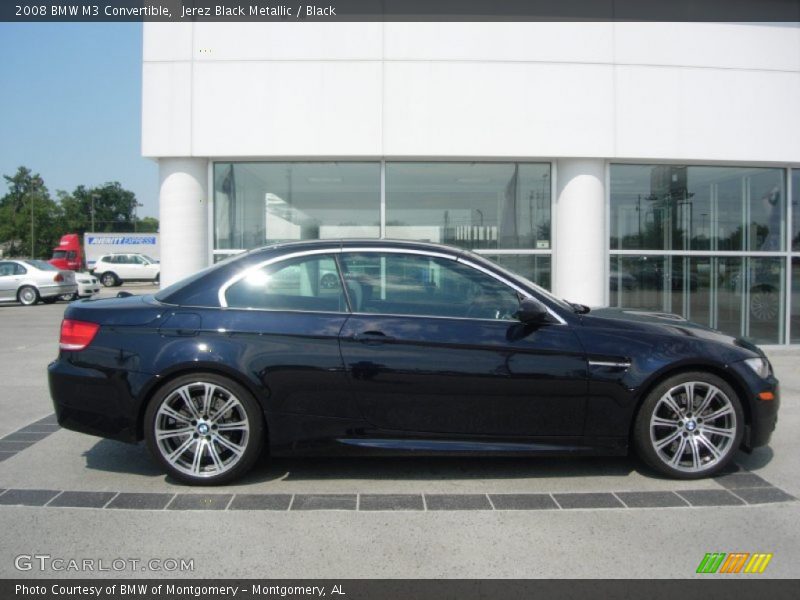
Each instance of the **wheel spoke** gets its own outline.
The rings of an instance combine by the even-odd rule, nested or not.
[[[164,415],[178,421],[188,424],[190,424],[190,419],[168,406],[164,405],[159,409],[159,415]]]
[[[247,430],[249,429],[249,425],[247,421],[238,421],[234,422],[222,423],[218,425],[217,431],[234,431]]]
[[[191,469],[193,473],[200,474],[202,467],[202,458],[208,442],[204,439],[198,439],[197,442],[194,455]]]
[[[726,405],[714,412],[708,415],[702,416],[705,422],[713,421],[724,416],[730,415],[734,412],[732,407],[730,404],[726,404]]]
[[[731,439],[735,436],[733,429],[704,425],[701,430],[703,434],[707,434],[723,436],[723,437]]]
[[[675,428],[680,427],[678,421],[654,416],[651,420],[651,426],[667,427],[671,427]]]
[[[207,445],[209,453],[217,471],[221,471],[224,470],[224,465],[218,452],[215,447],[213,441]]]
[[[212,400],[217,388],[214,384],[205,383],[204,386],[204,394],[202,410],[203,415],[205,416],[209,415]]]
[[[187,387],[183,387],[178,390],[178,394],[184,403],[192,414],[195,419],[200,419],[200,415],[190,395],[187,390]]]
[[[667,406],[677,417],[681,417],[684,415],[684,411],[680,408],[670,394],[671,393],[667,393],[660,401]]]
[[[692,436],[688,439],[688,443],[692,460],[692,468],[695,469],[699,468],[700,464],[700,451],[699,447],[697,443],[696,436]]]
[[[215,414],[210,416],[210,420],[212,423],[216,423],[218,419],[222,417],[230,408],[237,404],[238,404],[238,400],[232,396],[228,400]]]
[[[711,401],[717,394],[719,392],[718,388],[709,385],[707,393],[700,405],[695,412],[699,416],[701,416],[703,411],[707,409]]]
[[[175,463],[180,456],[191,446],[197,442],[193,437],[190,437],[185,441],[177,448],[166,456],[167,460],[172,463]]]
[[[655,446],[657,450],[662,450],[673,442],[677,439],[681,437],[681,431],[677,431],[672,433],[668,436],[662,439],[655,442]]]
[[[186,435],[190,435],[194,432],[194,428],[190,427],[178,429],[172,430],[162,430],[157,432],[156,437],[158,440],[162,440],[169,439]]]
[[[684,453],[687,443],[686,438],[680,437],[679,445],[674,455],[669,459],[669,463],[673,466],[679,465],[681,459]]]
[[[234,443],[223,436],[219,434],[219,436],[214,437],[218,444],[234,453],[238,457],[242,455],[244,451],[244,447]]]
[[[694,382],[688,382],[683,385],[684,393],[686,397],[686,404],[687,408],[686,412],[693,412],[694,396],[694,389],[695,385]]]
[[[718,460],[722,455],[715,445],[713,444],[701,433],[697,436],[697,443],[701,444],[708,449],[713,457],[714,461]]]

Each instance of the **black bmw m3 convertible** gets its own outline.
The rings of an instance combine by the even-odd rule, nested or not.
[[[383,240],[298,242],[274,245],[231,258],[151,295],[74,302],[67,308],[61,328],[59,357],[49,367],[50,391],[62,427],[128,442],[143,440],[170,476],[189,484],[227,483],[248,471],[266,445],[272,455],[367,453],[371,454],[622,455],[632,447],[657,473],[684,479],[706,477],[723,469],[740,447],[747,450],[767,443],[777,421],[779,385],[763,352],[753,344],[663,313],[590,308],[558,299],[536,285],[473,253],[439,245]]]

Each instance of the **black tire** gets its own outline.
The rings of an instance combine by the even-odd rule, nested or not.
[[[17,298],[20,303],[25,306],[32,306],[38,303],[40,299],[38,289],[33,286],[26,285],[20,288],[17,293]]]
[[[104,287],[114,287],[119,285],[120,283],[119,279],[115,273],[109,271],[104,273],[100,276],[100,280]]]
[[[144,432],[147,446],[157,461],[172,478],[190,485],[222,485],[239,478],[252,468],[262,452],[265,435],[263,413],[257,401],[244,387],[232,380],[214,373],[198,372],[176,378],[161,387],[149,402],[144,418]],[[208,414],[203,414],[202,388],[207,384],[216,387],[209,405]],[[201,420],[192,419],[192,412],[182,401],[178,390],[187,391]],[[243,428],[224,433],[216,429],[215,423],[226,425],[235,425],[247,422],[246,434]],[[191,429],[194,433],[188,434],[175,433],[166,439],[157,440],[157,430],[162,434],[169,433],[172,427],[179,429]],[[185,423],[159,412],[164,407],[170,408],[182,416]],[[214,411],[222,408],[232,398],[237,401],[229,410],[215,415]],[[243,449],[240,456],[229,449],[235,446]],[[179,454],[174,454],[185,444],[191,444]],[[198,474],[193,474],[196,463],[199,467]],[[232,415],[233,421],[225,419],[225,415]],[[189,457],[193,460],[191,467],[187,467]],[[197,448],[201,457],[197,461]],[[177,410],[176,406],[185,406]]]
[[[55,296],[53,297],[41,298],[41,301],[45,304],[53,304],[57,302],[60,298],[61,297]]]
[[[745,421],[740,399],[732,387],[718,376],[703,371],[693,371],[679,374],[668,378],[653,389],[644,400],[636,417],[633,432],[633,444],[639,456],[652,468],[661,474],[678,479],[698,479],[712,476],[725,468],[733,459],[740,446],[745,426]],[[689,395],[687,389],[692,389],[693,409],[683,402]],[[677,408],[682,411],[682,416],[670,409],[667,398],[671,399]],[[708,407],[697,413],[709,396]],[[716,431],[726,431],[725,435],[710,433],[712,428]],[[669,460],[671,452],[673,458],[680,453],[676,462]],[[651,427],[651,420],[655,417],[659,421]],[[669,421],[674,421],[677,425],[661,425]],[[711,445],[717,450],[718,458],[711,449]],[[665,445],[657,449],[658,442]]]

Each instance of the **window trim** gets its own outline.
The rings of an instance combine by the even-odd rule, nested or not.
[[[340,246],[336,248],[312,249],[288,253],[259,262],[241,271],[230,278],[218,289],[218,300],[222,309],[249,310],[276,312],[310,313],[325,314],[347,314],[363,316],[385,316],[419,318],[519,323],[515,320],[441,316],[437,315],[398,315],[390,313],[371,313],[353,312],[346,286],[344,291],[349,310],[347,313],[324,311],[307,311],[261,308],[241,308],[228,306],[226,295],[228,289],[252,273],[264,267],[295,258],[324,254],[330,254],[335,257],[340,276],[344,276],[338,260],[341,254],[348,253],[369,253],[378,254],[385,253],[418,255],[451,260],[465,265],[485,274],[526,297],[532,294],[521,286],[466,258],[458,252],[451,254],[429,250],[380,246],[357,246],[344,248]],[[561,316],[545,303],[546,310],[556,321],[557,325],[568,325]]]

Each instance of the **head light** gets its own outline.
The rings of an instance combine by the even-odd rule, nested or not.
[[[766,359],[761,357],[746,359],[744,362],[760,377],[765,378],[769,375],[770,371],[770,367],[769,363]]]

